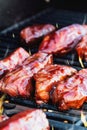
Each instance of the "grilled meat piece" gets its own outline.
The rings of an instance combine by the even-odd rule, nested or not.
[[[36,109],[28,109],[30,110],[26,110],[19,113],[11,117],[5,121],[1,122],[0,125],[0,130],[50,130],[49,122],[48,121],[45,114],[42,110]]]
[[[60,65],[56,65],[57,64],[53,65],[50,65],[46,67],[37,73],[34,77],[36,81],[36,84],[35,88],[36,86],[35,92],[36,90],[35,98],[36,96],[36,101],[39,105],[40,104],[45,102],[46,104],[49,100],[51,91],[52,91],[53,88],[54,90],[55,83],[56,85],[59,81],[63,80],[69,76],[77,72],[76,69],[73,68],[68,66]]]
[[[2,77],[2,75],[9,71],[11,71],[17,67],[18,66],[22,65],[22,64],[26,58],[28,58],[30,56],[28,52],[21,47],[18,48],[8,56],[2,60],[0,60],[0,77]]]
[[[73,24],[71,25],[70,25],[54,32],[54,33],[47,35],[43,40],[39,47],[39,51],[46,52],[44,53],[49,53],[50,55],[50,53],[62,55],[67,53],[71,51],[77,44],[86,33],[87,35],[87,29],[86,25]]]
[[[17,96],[26,97],[30,97],[32,92],[32,88],[34,90],[33,86],[32,85],[32,79],[34,75],[35,74],[41,69],[45,67],[47,65],[51,64],[52,62],[52,55],[50,55],[43,53],[37,53],[33,55],[26,59],[24,63],[23,62],[23,66],[21,66],[14,70],[6,74],[0,81],[0,91],[6,93],[11,96]]]
[[[85,60],[86,62],[87,60],[87,35],[85,35],[85,37],[84,35],[82,39],[80,43],[79,41],[79,43],[76,47],[76,49],[77,53],[80,58]]]
[[[77,109],[81,107],[86,100],[87,102],[87,69],[83,69],[81,70],[71,77],[69,78],[65,81],[60,82],[57,86],[53,93],[52,98],[53,98],[53,102],[54,104],[58,104],[59,109],[63,110],[67,110],[68,109],[73,108]]]
[[[44,36],[54,31],[55,30],[55,26],[54,26],[50,24],[42,24],[38,25],[34,25],[29,27],[27,27],[22,30],[21,29],[20,36],[22,40],[23,42],[24,40],[25,45],[30,45],[32,43],[36,43],[38,41]]]
[[[8,119],[9,117],[5,115],[0,115],[0,123]]]

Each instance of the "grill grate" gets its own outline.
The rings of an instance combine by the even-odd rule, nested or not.
[[[66,111],[63,112],[55,110],[51,111],[43,109],[43,110],[45,113],[49,121],[51,128],[51,130],[52,130],[52,127],[54,127],[54,130],[62,130],[60,129],[65,130],[86,130],[87,128],[84,128],[82,121],[80,120],[80,116],[81,110],[69,110],[68,112]],[[4,112],[6,115],[10,117],[15,114],[19,112],[27,109],[31,109],[32,107],[30,102],[30,106],[29,103],[27,100],[28,104],[25,104],[28,106],[25,106],[24,101],[21,106],[20,104],[19,106],[19,104],[17,101],[16,104],[12,103],[12,100],[11,103],[4,103],[4,108],[5,108]],[[23,99],[21,100],[23,101]]]
[[[70,11],[60,10],[52,8],[49,8],[32,17],[25,20],[10,27],[0,32],[0,59],[4,58],[5,57],[11,52],[15,49],[20,46],[24,47],[27,51],[31,50],[31,53],[33,53],[37,52],[38,48],[39,47],[32,49],[34,48],[28,48],[20,43],[19,33],[21,29],[29,25],[35,24],[38,23],[50,23],[54,25],[58,24],[59,28],[75,23],[79,23],[82,24],[87,23],[86,17],[87,19],[87,14],[85,13],[74,12]],[[84,127],[83,124],[80,119],[81,111],[82,109],[87,115],[87,104],[85,103],[81,109],[77,110],[72,109],[64,112],[60,111],[54,106],[51,104],[49,104],[37,105],[34,101],[25,99],[17,98],[12,98],[8,96],[7,98],[11,103],[8,108],[5,105],[5,113],[9,116],[10,116],[22,110],[29,108],[34,108],[47,109],[46,114],[51,126],[51,128],[54,127],[54,130],[86,130],[87,128]],[[62,57],[54,57],[54,63],[58,63],[63,64],[70,65],[78,69],[78,70],[81,69],[80,65],[78,61],[77,54],[73,51],[68,54]],[[87,67],[87,63],[85,61],[84,63],[85,67]],[[52,110],[52,112],[48,111],[51,110]],[[12,106],[13,103],[13,108]],[[9,108],[10,106],[10,110]]]

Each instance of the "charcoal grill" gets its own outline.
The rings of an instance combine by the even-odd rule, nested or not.
[[[0,59],[2,59],[5,57],[15,49],[20,46],[24,47],[28,52],[30,50],[32,54],[38,51],[38,46],[34,48],[33,47],[29,48],[21,44],[20,43],[19,33],[21,29],[25,27],[33,24],[50,23],[54,25],[58,25],[59,28],[75,23],[79,23],[82,24],[87,23],[87,15],[86,13],[76,12],[64,10],[60,10],[53,8],[50,8],[46,9],[34,16],[18,23],[10,27],[5,29],[0,32]],[[28,108],[37,108],[45,110],[45,112],[49,121],[51,128],[54,127],[54,130],[86,130],[87,128],[85,128],[81,120],[81,113],[82,109],[87,115],[87,105],[85,102],[80,110],[71,109],[67,111],[63,111],[63,112],[58,110],[57,107],[51,104],[47,104],[37,105],[35,102],[35,101],[19,98],[15,98],[7,96],[6,99],[10,101],[10,104],[4,104],[5,109],[4,111],[7,116],[12,116],[12,115]],[[80,63],[79,63],[77,55],[74,51],[73,51],[68,54],[64,56],[60,57],[54,56],[54,63],[69,65],[74,67],[78,69],[78,70],[81,69]],[[83,62],[85,67],[87,67],[87,63],[85,62]]]

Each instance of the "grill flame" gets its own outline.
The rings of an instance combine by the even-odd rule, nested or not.
[[[4,108],[3,107],[3,103],[6,96],[5,94],[1,96],[0,101],[0,115],[4,114],[3,113]]]
[[[83,62],[82,63],[82,59],[79,55],[79,62],[82,68],[85,68]]]
[[[86,115],[82,112],[84,111],[81,111],[81,120],[83,123],[86,128],[87,126]]]

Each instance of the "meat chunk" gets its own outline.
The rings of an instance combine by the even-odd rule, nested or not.
[[[21,29],[20,36],[22,40],[23,42],[24,40],[25,45],[30,45],[32,43],[36,43],[38,41],[44,36],[54,31],[55,30],[55,26],[54,26],[50,24],[42,24],[38,25],[35,25],[27,27],[22,30]]]
[[[70,25],[54,32],[54,33],[47,35],[43,40],[39,47],[39,51],[46,52],[44,53],[49,53],[50,55],[50,53],[62,55],[67,53],[73,49],[85,34],[87,34],[87,27],[83,25],[77,24],[73,24],[71,25]]]
[[[30,56],[28,52],[21,47],[18,48],[8,56],[2,60],[0,60],[0,77],[2,77],[2,75],[9,71],[11,71],[17,67],[18,66],[22,65],[22,64],[26,58],[28,58]]]
[[[8,119],[9,117],[5,115],[0,115],[0,123]]]
[[[50,97],[50,93],[52,92],[52,88],[53,90],[55,85],[56,84],[60,81],[64,80],[64,79],[77,72],[76,69],[73,68],[68,66],[60,65],[56,65],[57,64],[53,65],[50,65],[46,67],[37,73],[34,77],[36,81],[36,86],[35,84],[36,90],[35,88],[36,94],[35,93],[36,101],[39,105],[40,104],[45,102],[46,103],[48,102]]]
[[[33,55],[26,59],[24,63],[23,62],[23,66],[21,66],[14,70],[6,74],[0,81],[0,91],[6,93],[11,96],[17,96],[26,97],[30,97],[32,92],[33,89],[34,91],[34,87],[32,85],[32,79],[34,75],[35,74],[41,69],[45,67],[47,65],[48,65],[52,63],[52,55],[44,54],[46,53],[39,53],[41,52],[37,53]]]
[[[87,35],[85,35],[85,37],[84,35],[82,39],[76,47],[76,49],[79,59],[80,60],[78,61],[83,60],[87,61]]]
[[[28,109],[30,110],[26,110],[19,113],[11,117],[5,121],[4,120],[1,124],[0,122],[0,130],[50,130],[49,122],[48,121],[45,114],[42,110],[36,109]]]
[[[86,100],[87,102],[87,69],[83,69],[81,70],[71,77],[66,80],[65,82],[63,81],[58,84],[57,85],[56,89],[54,91],[53,96],[52,94],[53,99],[53,103],[56,104],[58,104],[59,109],[63,110],[67,110],[68,109],[73,108],[77,109],[81,107]]]

